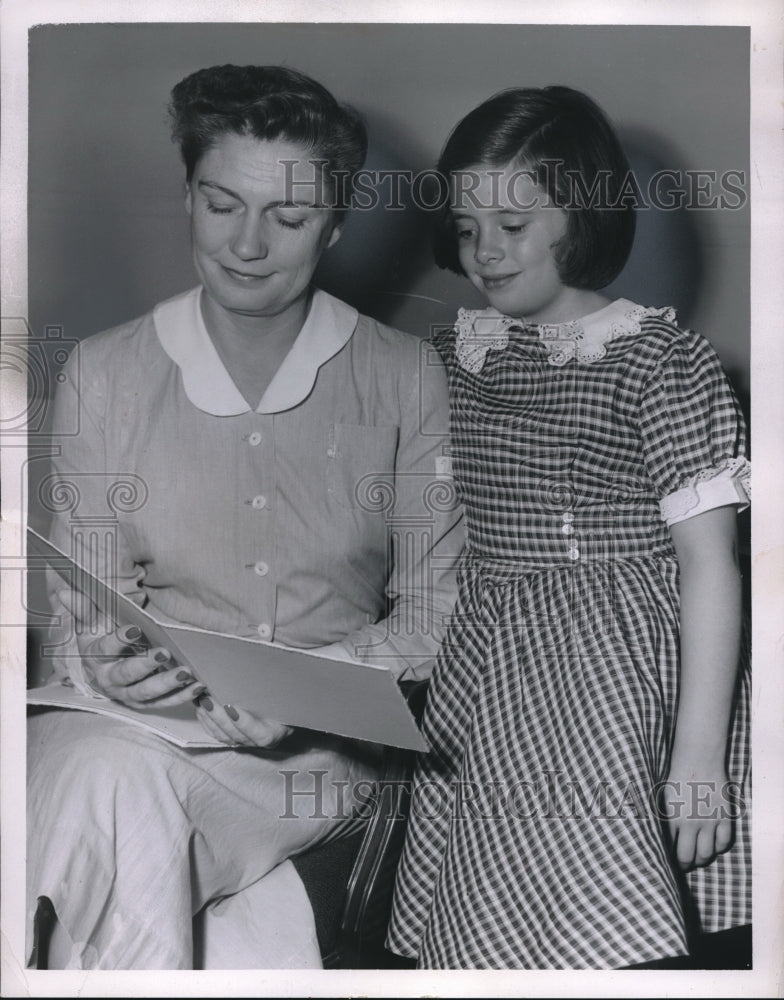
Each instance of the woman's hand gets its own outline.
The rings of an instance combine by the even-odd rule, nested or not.
[[[81,633],[77,638],[85,677],[91,687],[98,693],[136,709],[150,709],[172,706],[189,702],[205,691],[205,686],[197,681],[186,667],[172,663],[169,651],[164,648],[148,648],[140,629],[134,626],[127,626],[90,640]],[[71,590],[59,593],[60,600],[77,621],[83,621],[83,607]]]
[[[260,719],[241,709],[237,709],[230,705],[222,706],[218,704],[207,694],[203,694],[197,701],[197,715],[208,733],[224,744],[271,749],[293,732],[293,728],[271,720]]]
[[[733,821],[741,804],[731,794],[733,789],[723,772],[698,776],[694,768],[672,768],[661,793],[661,805],[669,830],[674,854],[680,867],[684,871],[707,866],[720,854],[729,849],[733,841]]]
[[[92,640],[83,655],[83,665],[91,687],[110,698],[137,709],[150,709],[171,706],[188,702],[204,692],[206,686],[197,682],[186,667],[171,664],[169,651],[161,647],[137,651],[137,643],[142,640],[140,629],[133,634],[134,625]]]

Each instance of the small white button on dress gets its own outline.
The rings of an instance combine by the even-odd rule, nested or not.
[[[269,565],[262,561],[259,561],[254,564],[254,571],[257,575],[262,576],[266,576],[269,571]]]
[[[257,632],[260,638],[265,639],[271,638],[272,631],[270,625],[266,623],[262,623],[257,626]]]
[[[267,500],[266,496],[260,494],[256,496],[252,499],[251,503],[254,509],[259,510],[264,509],[267,505]]]
[[[252,432],[248,437],[248,444],[253,447],[257,446],[261,443],[262,439],[262,434],[259,432]]]

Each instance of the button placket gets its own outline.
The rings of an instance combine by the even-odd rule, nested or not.
[[[243,565],[245,573],[253,573],[255,579],[251,584],[255,608],[248,621],[248,628],[262,640],[271,640],[274,633],[276,590],[272,569],[275,560],[274,519],[272,500],[275,490],[274,439],[272,417],[265,415],[249,414],[245,432],[242,436],[242,447],[247,449],[240,461],[242,507],[247,512],[242,521],[247,555],[251,561]]]
[[[562,525],[561,532],[565,535],[568,542],[567,557],[570,561],[575,561],[579,559],[580,553],[577,539],[574,535],[575,529],[573,524],[574,518],[574,514],[570,511],[565,511],[562,516]]]

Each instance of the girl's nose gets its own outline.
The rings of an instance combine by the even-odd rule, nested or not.
[[[267,256],[268,250],[266,238],[264,233],[261,219],[254,219],[250,214],[246,214],[242,220],[231,242],[231,250],[239,259],[248,260],[263,258]]]
[[[478,263],[482,264],[486,264],[503,257],[503,249],[498,240],[494,239],[489,235],[484,237],[480,234],[477,238],[475,249],[475,256]]]

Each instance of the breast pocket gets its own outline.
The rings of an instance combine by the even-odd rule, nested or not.
[[[393,426],[374,426],[343,424],[331,424],[329,430],[329,440],[327,470],[327,493],[342,509],[363,510],[369,513],[379,513],[389,509],[394,501],[394,478],[395,462],[398,440],[398,428]]]

